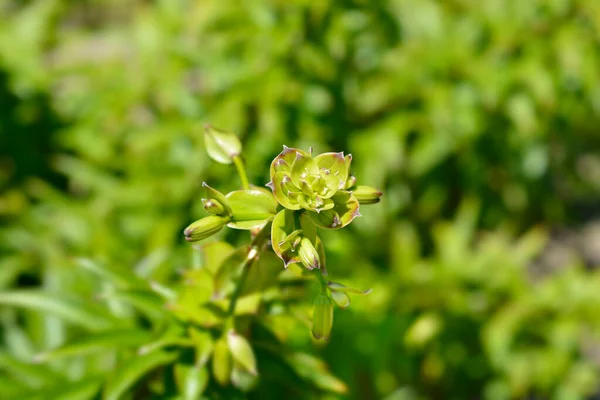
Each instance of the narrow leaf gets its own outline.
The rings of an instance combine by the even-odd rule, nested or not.
[[[104,388],[103,400],[118,400],[122,398],[135,383],[157,367],[170,363],[177,357],[177,353],[171,353],[161,351],[139,356],[133,358],[122,364],[115,370]]]

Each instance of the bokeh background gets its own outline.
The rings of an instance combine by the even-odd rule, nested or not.
[[[82,258],[149,280],[168,283],[187,267],[192,251],[180,232],[189,222],[204,215],[199,201],[202,180],[225,191],[238,187],[235,169],[209,161],[204,149],[200,127],[207,122],[240,134],[251,180],[260,185],[267,183],[269,161],[286,146],[353,153],[353,169],[360,182],[384,190],[382,203],[361,209],[363,216],[344,230],[325,234],[329,272],[339,281],[374,292],[356,299],[348,310],[336,311],[333,337],[326,347],[312,344],[308,329],[298,332],[292,345],[322,358],[349,389],[344,399],[591,399],[600,397],[600,267],[600,2],[595,0],[338,0],[333,1],[133,0],[0,0],[0,398],[58,398],[91,376],[111,374],[111,361],[100,362],[94,355],[62,359],[50,364],[31,364],[36,354],[60,345],[81,332],[102,330],[102,323],[75,306],[92,302],[106,285],[80,263]],[[253,398],[280,398],[291,393],[266,378]],[[69,393],[75,399],[100,397],[97,387]],[[64,297],[75,298],[73,311],[52,300]],[[132,313],[116,313],[121,318],[137,324]],[[235,241],[242,237],[230,232],[220,236]],[[263,365],[262,376],[275,373]],[[23,295],[43,292],[45,297]]]

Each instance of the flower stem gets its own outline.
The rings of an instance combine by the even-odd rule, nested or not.
[[[323,275],[321,269],[317,269],[316,271],[316,275],[319,282],[321,286],[321,293],[326,294],[328,289],[328,285],[327,281]]]
[[[233,161],[235,165],[242,184],[242,186],[244,190],[249,190],[249,183],[245,169],[243,161],[239,155],[237,155],[233,157]]]
[[[271,223],[269,222],[258,232],[252,241],[249,252],[242,266],[242,274],[234,292],[231,297],[227,313],[227,320],[225,324],[226,331],[233,327],[235,310],[237,302],[248,277],[252,265],[259,257],[260,252],[263,246],[270,237],[271,227]]]

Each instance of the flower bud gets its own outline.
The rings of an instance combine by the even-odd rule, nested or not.
[[[215,199],[207,199],[203,198],[201,200],[206,211],[212,214],[222,216],[226,214],[227,213],[224,207],[220,202]]]
[[[212,159],[220,163],[227,164],[232,164],[234,157],[239,156],[242,147],[239,139],[234,133],[221,130],[216,128],[209,124],[207,124],[203,127],[205,128],[204,137],[207,152]]]
[[[357,188],[351,192],[357,200],[358,200],[360,204],[374,204],[379,202],[382,195],[382,192],[372,187],[368,186],[361,185],[356,187]]]
[[[322,293],[317,296],[314,302],[313,310],[312,333],[314,338],[318,340],[328,340],[331,334],[333,322],[333,303],[331,299],[328,295]]]
[[[189,242],[195,242],[209,237],[215,234],[221,230],[225,224],[229,223],[230,217],[213,216],[209,216],[196,221],[189,225],[184,231],[185,239]]]
[[[302,263],[306,268],[311,270],[315,268],[320,268],[320,261],[318,253],[311,241],[307,238],[303,237],[300,242],[299,250],[298,254]]]
[[[345,185],[345,189],[347,190],[351,188],[355,185],[357,180],[355,176],[356,175],[350,174],[347,179]]]

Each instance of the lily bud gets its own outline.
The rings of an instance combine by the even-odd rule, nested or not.
[[[319,255],[317,251],[312,243],[308,238],[305,237],[300,240],[299,252],[298,254],[302,263],[306,268],[311,270],[315,268],[320,268],[320,262]]]
[[[212,214],[222,216],[226,214],[227,213],[224,207],[221,203],[214,199],[207,199],[203,198],[201,200],[206,211]]]
[[[314,302],[313,310],[312,333],[314,338],[318,340],[328,340],[331,334],[333,322],[333,303],[330,297],[325,294],[319,294]]]
[[[210,237],[218,232],[230,221],[230,217],[213,216],[209,216],[196,221],[189,225],[184,231],[185,239],[189,242],[195,242]]]
[[[347,190],[351,188],[355,185],[357,180],[355,176],[352,174],[350,174],[347,179],[345,185],[345,189]]]
[[[382,192],[372,187],[368,186],[361,185],[356,187],[357,188],[351,192],[357,200],[358,200],[360,204],[374,204],[379,202],[382,195]]]
[[[242,148],[241,143],[238,138],[234,133],[221,130],[216,128],[209,124],[204,125],[205,130],[204,135],[206,149],[210,157],[217,162],[225,164],[232,164],[234,157],[239,156]]]

